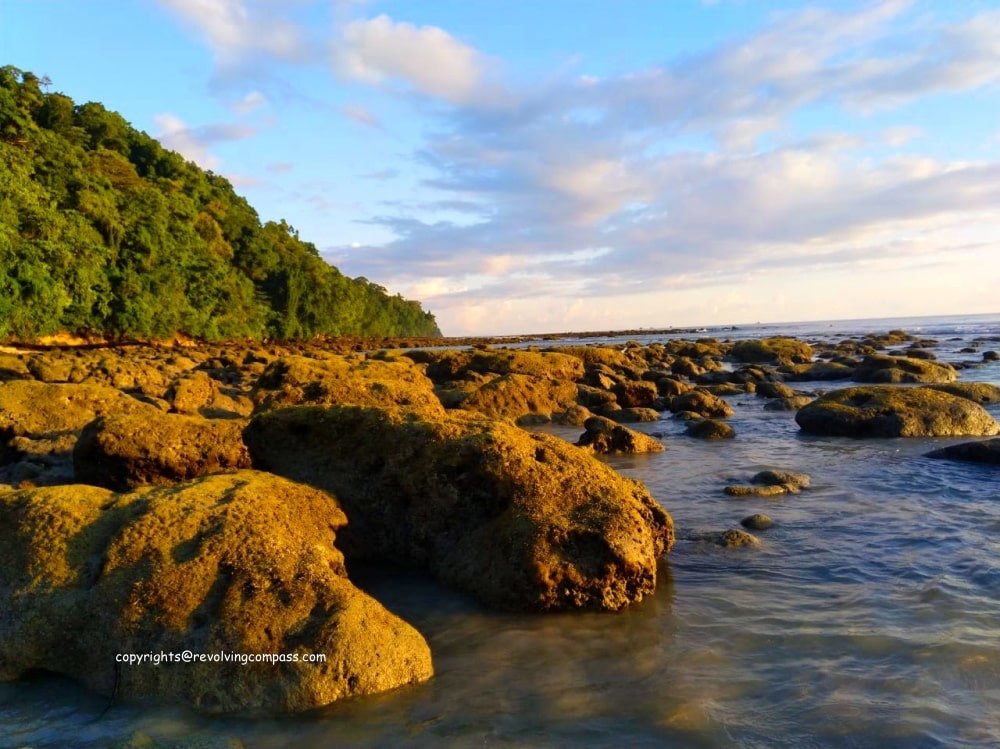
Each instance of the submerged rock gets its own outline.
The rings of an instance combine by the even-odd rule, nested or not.
[[[808,474],[781,470],[770,469],[766,469],[755,474],[751,479],[751,483],[756,485],[771,486],[780,486],[786,488],[789,492],[797,493],[803,489],[808,488],[811,483],[811,479]]]
[[[759,539],[753,535],[743,530],[737,529],[731,529],[724,531],[712,531],[693,534],[690,538],[695,541],[713,544],[725,548],[739,548],[759,546],[761,543]]]
[[[789,489],[785,486],[777,485],[749,486],[743,485],[730,485],[723,488],[724,493],[730,496],[737,497],[770,497],[783,495],[789,493]]]
[[[228,420],[211,420],[174,414],[157,413],[140,416],[114,415],[99,418],[85,427],[73,451],[73,461],[77,481],[122,491],[146,484],[170,484],[213,473],[250,467],[249,455],[242,439],[243,422]]]
[[[632,454],[658,452],[664,451],[664,446],[657,440],[645,434],[624,427],[607,418],[599,416],[594,416],[585,422],[584,426],[586,430],[575,444],[581,447],[585,447],[599,454]]]
[[[741,519],[740,524],[747,529],[760,531],[768,529],[774,525],[773,519],[762,513],[756,513]]]
[[[731,439],[735,437],[735,430],[729,424],[715,419],[699,419],[686,422],[686,431],[687,435],[698,439],[709,440],[716,440]]]
[[[430,420],[412,412],[352,407],[298,407],[255,416],[244,433],[254,465],[335,492],[351,521],[340,537],[347,557],[390,560],[427,567],[440,579],[473,594],[494,607],[525,610],[596,609],[617,610],[642,599],[656,588],[657,560],[673,543],[673,521],[640,483],[622,477],[600,461],[556,437],[526,432],[508,423],[456,414]]]
[[[924,387],[862,386],[829,392],[798,411],[795,418],[801,429],[807,433],[832,436],[867,437],[990,436],[1000,433],[1000,427],[990,414],[979,405],[967,399]]]
[[[927,457],[960,461],[975,462],[1000,465],[1000,438],[988,440],[962,443],[935,450],[927,453]]]
[[[796,411],[806,405],[813,401],[813,396],[797,395],[796,396],[785,398],[776,398],[767,400],[763,407],[765,411]]]
[[[64,486],[0,494],[0,596],[4,614],[0,619],[0,678],[13,679],[39,668],[73,677],[99,693],[122,699],[185,703],[205,712],[265,714],[309,710],[349,696],[373,693],[424,680],[433,675],[429,650],[421,635],[346,580],[342,554],[331,543],[347,519],[334,500],[323,492],[266,474],[247,471],[121,495],[91,486]],[[125,664],[116,660],[120,654],[181,653],[188,650],[197,655],[228,653],[298,656],[298,662],[210,662]],[[304,655],[324,654],[325,663],[304,662]]]

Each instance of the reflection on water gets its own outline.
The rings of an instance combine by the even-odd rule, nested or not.
[[[955,440],[846,440],[799,436],[791,414],[764,412],[761,398],[735,396],[737,439],[724,444],[685,439],[682,426],[669,419],[639,428],[666,433],[664,454],[612,459],[614,467],[644,482],[674,516],[681,538],[695,531],[736,527],[743,516],[764,511],[776,521],[760,548],[728,550],[681,539],[662,569],[662,585],[650,600],[621,615],[516,616],[491,613],[420,574],[376,569],[351,569],[358,583],[425,633],[434,653],[437,676],[425,685],[340,704],[303,717],[266,721],[208,719],[175,709],[112,705],[59,678],[46,677],[0,686],[0,746],[102,746],[139,732],[162,740],[192,734],[237,738],[250,747],[433,746],[918,747],[1000,747],[1000,471],[993,467],[928,460],[922,453]],[[768,466],[808,472],[814,484],[804,493],[770,499],[726,497],[721,488]],[[1000,365],[966,372],[966,378],[1000,383]],[[965,345],[966,341],[941,343],[942,359]],[[552,432],[574,440],[579,430],[552,427]]]

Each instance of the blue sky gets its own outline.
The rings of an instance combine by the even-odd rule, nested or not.
[[[384,2],[357,0],[0,0],[0,46],[3,62],[43,75],[79,102],[98,99],[188,158],[231,179],[265,219],[285,218],[341,269],[425,301],[447,334],[528,332],[999,311],[1000,265],[1000,6],[994,2],[756,2],[752,0]]]

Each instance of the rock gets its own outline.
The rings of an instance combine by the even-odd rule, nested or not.
[[[202,416],[206,418],[236,418],[249,416],[253,412],[254,402],[246,397],[235,397],[225,394],[220,383],[203,371],[195,371],[175,381],[167,391],[165,398],[177,413]]]
[[[573,405],[568,407],[565,411],[555,414],[552,419],[553,422],[563,425],[576,426],[583,426],[587,420],[593,416],[592,412],[585,407],[578,405]]]
[[[701,415],[691,411],[679,411],[673,414],[673,418],[679,421],[687,422],[690,421],[699,421],[705,419]]]
[[[787,486],[775,485],[754,486],[734,485],[729,485],[724,488],[724,493],[730,496],[737,497],[770,497],[783,495],[789,492]]]
[[[527,424],[532,417],[542,416],[546,422],[554,415],[576,405],[577,385],[568,381],[517,374],[508,374],[496,378],[478,387],[461,402],[460,408],[494,418],[505,418]]]
[[[250,467],[249,455],[242,440],[243,423],[230,420],[211,420],[174,414],[142,415],[144,416],[114,415],[98,418],[84,428],[73,452],[73,462],[77,481],[125,492],[143,484],[170,484],[209,474]]]
[[[607,390],[584,384],[577,384],[577,396],[578,402],[582,405],[592,409],[597,408],[610,403],[616,403],[616,396]]]
[[[780,337],[773,337],[756,340],[743,340],[735,342],[731,353],[732,357],[739,361],[749,363],[775,363],[779,362],[794,363],[809,363],[813,356],[813,349],[806,343],[792,338]]]
[[[660,413],[654,409],[633,407],[634,408],[623,408],[611,413],[610,418],[619,423],[626,423],[655,422],[660,420]]]
[[[670,410],[675,413],[683,411],[690,411],[707,418],[716,417],[725,418],[733,415],[733,409],[727,402],[718,397],[705,392],[697,390],[674,397],[670,403]]]
[[[632,366],[632,362],[620,349],[603,346],[560,346],[551,350],[557,353],[572,356],[581,360],[585,365],[600,364],[613,368]]]
[[[744,527],[750,530],[762,531],[768,529],[774,525],[774,520],[765,514],[757,513],[746,517],[741,520],[740,524]]]
[[[706,440],[714,440],[731,439],[735,437],[735,431],[730,425],[718,420],[712,419],[700,419],[689,421],[686,426],[686,431],[687,435],[695,438]]]
[[[708,385],[704,387],[704,391],[716,396],[726,396],[741,395],[746,392],[745,387],[734,383],[727,382],[713,385]]]
[[[692,538],[697,541],[711,543],[726,548],[740,548],[756,546],[760,546],[760,541],[755,536],[742,530],[736,529],[732,529],[721,532],[711,532],[695,534]]]
[[[658,393],[662,396],[669,398],[689,392],[693,389],[692,386],[677,379],[666,377],[655,380]]]
[[[434,420],[413,412],[353,407],[312,408],[298,407],[257,415],[243,433],[255,465],[334,492],[351,519],[339,542],[349,557],[390,560],[429,568],[439,579],[475,595],[493,607],[526,610],[596,609],[617,610],[642,599],[656,587],[657,558],[673,544],[673,520],[639,483],[622,477],[600,461],[556,437],[526,432],[507,423],[454,413]]]
[[[858,382],[869,383],[946,383],[955,381],[958,376],[951,365],[920,359],[879,355],[869,355],[864,358],[853,374],[853,379]]]
[[[984,362],[995,361],[1000,360],[1000,353],[993,350],[983,351],[982,358]]]
[[[690,378],[694,378],[706,373],[706,368],[685,356],[679,356],[671,365],[671,372],[676,375],[683,376]]]
[[[793,493],[797,493],[803,489],[808,488],[811,483],[811,479],[809,475],[802,473],[770,469],[757,472],[751,479],[751,483],[756,485],[771,486],[780,486]]]
[[[614,386],[613,390],[618,404],[625,408],[648,407],[658,398],[657,386],[653,382],[641,381],[625,381]]]
[[[30,379],[32,374],[21,357],[13,355],[4,354],[0,353],[0,382],[13,379]]]
[[[795,411],[812,402],[814,397],[803,395],[797,395],[793,397],[771,399],[766,402],[763,407],[765,411]]]
[[[968,399],[980,404],[991,404],[1000,403],[1000,387],[989,383],[963,382],[929,385],[930,388]]]
[[[830,436],[869,437],[990,436],[1000,433],[1000,427],[989,413],[972,401],[925,387],[861,386],[829,392],[799,410],[796,415],[796,421],[804,432]]]
[[[429,649],[420,634],[347,581],[342,555],[331,543],[346,519],[336,502],[323,492],[265,474],[247,471],[119,495],[91,486],[64,486],[0,494],[0,599],[5,602],[0,624],[0,678],[13,679],[38,668],[77,678],[94,691],[121,699],[185,703],[205,712],[263,714],[306,711],[352,695],[370,694],[425,680],[432,675]],[[118,654],[181,653],[187,650],[203,656],[224,652],[299,655],[299,662],[257,663],[215,662],[116,664]],[[302,662],[305,654],[325,654],[326,663]]]
[[[791,387],[780,382],[759,382],[756,387],[756,395],[762,397],[770,399],[775,399],[779,398],[786,399],[795,397],[797,394]]]
[[[793,365],[782,367],[782,372],[787,380],[800,382],[817,381],[829,381],[851,379],[854,375],[855,367],[843,363],[821,361],[808,364]]]
[[[390,362],[360,359],[356,357],[338,356],[316,359],[300,356],[285,356],[273,361],[259,378],[253,397],[258,412],[289,405],[308,404],[337,404],[368,405],[409,408],[435,414],[444,414],[444,409],[434,393],[433,384],[420,368],[408,360]]]
[[[925,454],[933,458],[983,463],[1000,465],[1000,438],[988,440],[962,443],[935,450]]]
[[[597,454],[631,454],[661,452],[665,449],[659,441],[642,433],[624,427],[607,418],[599,416],[594,416],[586,421],[584,425],[586,430],[575,444],[581,447],[586,447]]]
[[[79,430],[98,416],[113,413],[122,413],[139,415],[160,413],[156,409],[114,389],[99,385],[53,384],[30,380],[11,380],[0,383],[0,465],[16,460],[26,453],[51,454],[57,452],[67,454],[71,451]]]

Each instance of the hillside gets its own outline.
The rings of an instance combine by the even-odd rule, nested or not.
[[[98,103],[78,104],[62,93],[46,93],[38,77],[10,66],[0,69],[0,338],[29,339],[61,331],[124,338],[164,338],[178,333],[202,339],[256,338],[305,339],[320,335],[440,336],[434,317],[415,303],[362,278],[350,279],[322,259],[313,243],[303,241],[286,222],[264,222],[228,181],[185,160]]]

